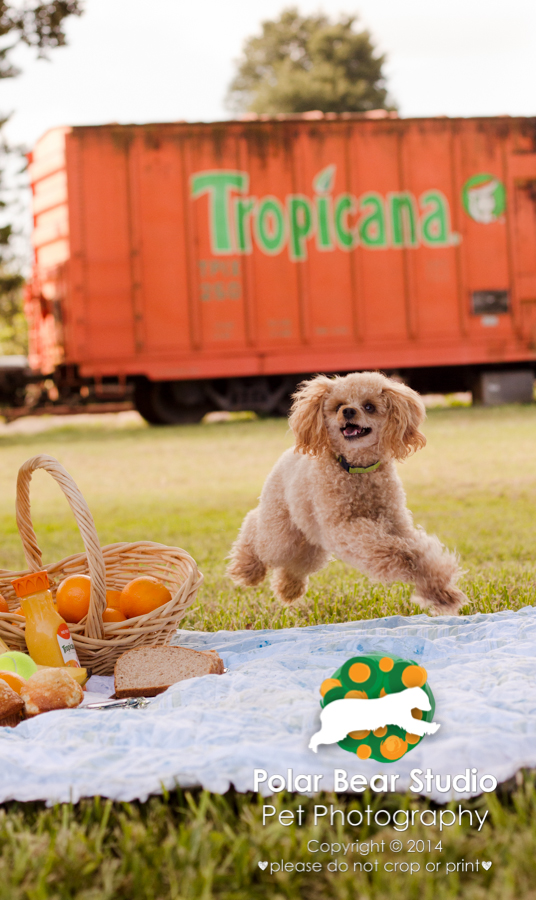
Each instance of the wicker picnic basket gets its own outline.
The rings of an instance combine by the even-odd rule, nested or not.
[[[182,549],[148,541],[114,543],[101,548],[92,516],[83,497],[71,476],[52,456],[40,455],[26,461],[18,472],[16,502],[16,519],[23,546],[28,569],[21,572],[0,571],[0,592],[8,602],[9,613],[0,613],[0,636],[11,650],[27,651],[24,636],[24,617],[12,613],[21,604],[14,592],[11,581],[23,575],[43,570],[47,570],[53,594],[59,584],[68,574],[88,574],[91,579],[91,597],[88,615],[77,624],[69,624],[81,665],[90,668],[94,674],[111,675],[118,656],[127,650],[142,646],[166,644],[188,608],[194,601],[203,578],[193,558]],[[86,552],[70,556],[57,563],[44,566],[31,519],[29,488],[32,474],[37,469],[44,469],[55,479],[66,496],[80,531]],[[141,575],[151,575],[166,584],[173,597],[168,603],[147,614],[118,623],[103,623],[102,615],[106,605],[106,589],[121,590],[130,580]]]

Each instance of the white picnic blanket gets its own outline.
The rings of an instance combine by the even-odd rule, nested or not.
[[[232,785],[240,791],[252,790],[254,768],[265,768],[269,774],[322,774],[321,788],[332,789],[334,768],[343,768],[350,774],[399,773],[398,790],[408,788],[410,769],[430,767],[435,774],[459,774],[472,767],[503,782],[521,767],[536,767],[536,609],[528,607],[521,610],[461,617],[396,616],[382,619],[298,628],[206,633],[179,630],[175,643],[195,649],[215,649],[222,657],[228,672],[179,682],[143,710],[77,710],[52,712],[21,723],[16,729],[0,728],[0,802],[12,799],[63,802],[97,794],[119,800],[143,799],[165,787],[198,785],[221,794]],[[398,761],[387,765],[360,759],[336,745],[320,747],[317,755],[308,749],[309,740],[319,723],[319,685],[350,657],[377,651],[415,660],[426,668],[436,702],[435,719],[442,727]],[[92,678],[90,690],[105,695],[113,690],[113,680]],[[449,799],[434,789],[428,794],[437,800]]]

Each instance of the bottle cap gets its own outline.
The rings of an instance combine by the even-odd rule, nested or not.
[[[47,571],[33,573],[11,581],[17,597],[24,598],[32,594],[48,590],[49,588],[49,580]]]

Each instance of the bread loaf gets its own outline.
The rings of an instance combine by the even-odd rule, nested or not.
[[[125,698],[142,696],[151,697],[163,692],[172,685],[180,681],[202,675],[223,673],[223,662],[215,651],[207,651],[201,652],[180,647],[142,647],[125,652],[117,661],[114,668],[115,690],[117,698]]]

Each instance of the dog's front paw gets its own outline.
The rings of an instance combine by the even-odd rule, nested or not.
[[[272,588],[274,593],[277,598],[286,603],[291,603],[301,598],[306,592],[308,584],[308,577],[298,575],[282,568],[274,569],[272,577]]]
[[[427,723],[427,725],[426,732],[430,735],[432,735],[436,733],[439,729],[441,727],[439,723],[431,722],[433,723]]]
[[[431,615],[457,615],[461,607],[469,603],[467,596],[458,588],[454,586],[450,586],[445,588],[421,588],[410,598],[413,602],[422,608],[427,609]]]

